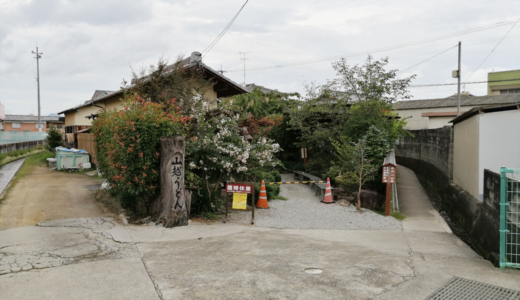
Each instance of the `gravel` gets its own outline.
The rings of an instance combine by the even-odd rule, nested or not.
[[[269,209],[255,209],[255,225],[259,227],[286,229],[317,230],[402,230],[402,226],[401,222],[392,217],[386,217],[371,211],[363,209],[359,211],[352,205],[347,207],[336,204],[324,204],[319,202],[322,200],[320,196],[314,196],[314,190],[308,186],[303,184],[285,184],[281,186],[281,191],[280,195],[290,200],[271,200],[269,203]],[[231,223],[246,224],[250,224],[251,218],[251,212],[239,211],[231,211],[228,221]],[[293,181],[293,174],[282,174],[282,181]]]

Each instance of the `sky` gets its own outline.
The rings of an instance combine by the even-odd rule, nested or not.
[[[411,85],[457,83],[450,73],[457,68],[457,42],[462,42],[462,81],[486,81],[488,72],[520,69],[520,21],[520,1],[504,0],[370,1],[250,0],[225,34],[203,58],[203,62],[214,69],[229,71],[223,74],[238,83],[244,83],[244,59],[245,54],[246,82],[285,92],[298,92],[304,95],[306,82],[321,84],[336,76],[331,64],[340,57],[346,57],[350,65],[363,64],[369,52],[376,59],[389,57],[388,69],[408,70],[398,73],[398,77],[416,76]],[[194,51],[202,52],[221,33],[245,2],[241,0],[204,1],[200,0],[175,1],[145,0],[122,1],[116,0],[0,0],[0,100],[7,114],[37,114],[36,58],[30,51],[43,52],[40,62],[41,114],[47,115],[65,110],[90,99],[96,90],[118,90],[122,81],[131,79],[131,68],[138,70],[156,62],[162,57],[172,62],[179,56],[188,56]],[[454,94],[458,88],[454,86],[409,87],[413,100],[443,98]],[[486,83],[465,85],[464,90],[476,95],[486,95]],[[407,45],[379,52],[375,50],[403,44]],[[475,29],[483,29],[455,36],[450,35]],[[272,67],[262,70],[246,69]],[[413,43],[426,40],[430,42]]]

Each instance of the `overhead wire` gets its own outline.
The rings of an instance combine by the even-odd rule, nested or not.
[[[490,56],[494,51],[500,44],[511,31],[516,25],[520,20],[519,18],[513,25],[502,38],[497,44],[478,66],[466,79],[467,81],[480,67]]]
[[[421,44],[466,34],[472,33],[497,27],[506,25],[511,23],[520,21],[520,17],[516,19],[510,20],[497,23],[475,28],[453,33],[411,42],[396,45],[373,49],[368,51],[361,51],[343,55],[311,60],[292,63],[284,64],[278,64],[273,66],[259,67],[246,69],[246,71],[255,71],[288,67],[321,62],[333,60],[343,57],[349,57],[363,55],[371,53],[375,53],[407,47]],[[233,70],[228,70],[225,72],[243,72],[245,69],[235,69]]]
[[[454,46],[449,48],[429,58],[414,65],[398,72],[399,73],[401,73],[417,66],[434,58],[448,51],[457,47],[459,46],[457,45]]]
[[[215,39],[215,40],[202,51],[203,55],[203,57],[213,48],[224,35],[234,22],[245,6],[248,2],[250,0],[246,0],[246,1],[237,13],[223,30]]]
[[[520,78],[515,78],[517,79],[508,79],[500,80],[488,81],[484,81],[464,82],[460,84],[473,84],[490,83],[499,82],[516,81],[520,81]],[[410,87],[422,87],[439,86],[443,86],[456,85],[459,83],[445,83],[441,84],[431,84],[413,85],[408,86]]]
[[[254,80],[271,79],[275,79],[279,78],[286,79],[304,76],[308,74],[326,71],[334,71],[330,67],[326,69],[310,70],[303,70],[299,71],[301,72],[282,75],[270,76],[258,77]],[[434,51],[430,51],[417,53],[404,56],[392,57],[392,61],[409,58],[415,56],[432,53],[438,53],[439,49]],[[468,47],[494,42],[500,39],[494,39],[496,40],[491,40],[483,42],[476,43],[470,44],[465,45],[466,49]],[[410,68],[414,67],[433,58],[438,55],[444,53],[442,52],[422,62],[411,67]],[[516,38],[520,36],[514,36],[506,38],[507,39]],[[444,51],[447,51],[458,46],[459,45],[455,45],[455,46]],[[407,70],[407,69],[399,71],[399,73]]]

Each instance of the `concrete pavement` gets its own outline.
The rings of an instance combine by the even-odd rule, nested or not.
[[[187,227],[168,229],[151,226],[122,226],[107,218],[71,219],[44,222],[37,226],[25,227],[0,231],[0,275],[0,293],[2,299],[254,299],[423,299],[456,276],[520,291],[520,271],[510,269],[501,271],[480,257],[454,235],[449,230],[428,206],[428,202],[418,203],[423,198],[418,187],[414,188],[413,175],[399,167],[398,180],[402,210],[409,216],[403,223],[403,230],[373,231],[319,230],[285,230],[217,223],[212,225],[193,223]],[[314,275],[304,272],[311,267],[321,269],[323,273]]]
[[[452,231],[437,211],[433,207],[427,195],[414,172],[405,167],[398,165],[397,172],[397,187],[400,211],[407,217],[403,222],[403,229],[406,231],[427,231],[453,233]]]
[[[25,160],[25,158],[23,158],[4,165],[0,170],[0,194],[2,194],[7,186],[10,182]]]

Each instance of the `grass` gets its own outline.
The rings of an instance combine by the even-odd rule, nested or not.
[[[203,217],[209,220],[216,220],[222,218],[218,215],[214,214],[210,212],[205,212],[207,213],[203,213]]]
[[[400,212],[393,212],[392,211],[391,216],[398,220],[402,221],[402,220],[406,219],[406,216],[404,215]]]
[[[31,172],[38,166],[46,165],[46,159],[54,157],[55,155],[54,153],[47,150],[44,150],[28,157],[20,168],[16,174],[14,178],[14,182],[22,178]]]
[[[54,153],[47,150],[39,150],[27,158],[13,178],[11,182],[2,194],[3,195],[0,199],[0,203],[4,199],[11,189],[15,185],[17,181],[24,177],[28,174],[32,172],[37,166],[46,165],[46,159],[54,157]],[[24,153],[28,155],[33,152],[29,151],[29,152]]]
[[[285,197],[280,195],[274,195],[271,200],[287,200],[289,199]]]
[[[0,167],[10,162],[29,156],[33,155],[36,153],[45,151],[43,146],[38,146],[35,148],[33,148],[25,150],[21,150],[13,151],[6,153],[0,154]]]

